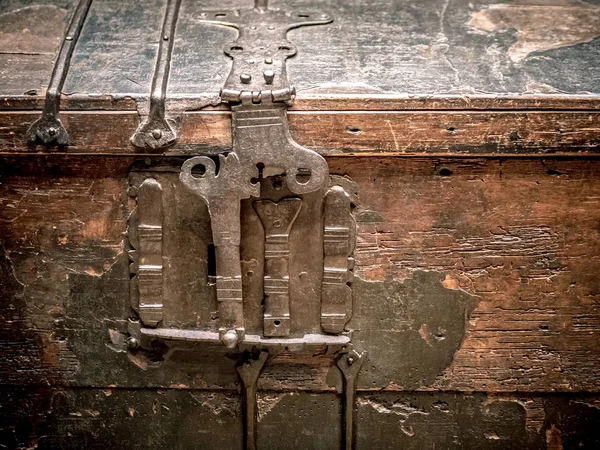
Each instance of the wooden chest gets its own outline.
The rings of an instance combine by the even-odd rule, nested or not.
[[[597,0],[428,0],[424,1],[244,0],[7,0],[0,2],[0,447],[9,449],[88,448],[167,449],[599,449],[600,440],[600,5]]]

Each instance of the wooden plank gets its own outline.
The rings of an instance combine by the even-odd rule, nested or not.
[[[497,111],[576,110],[590,111],[600,109],[600,95],[568,95],[558,94],[536,95],[523,95],[465,94],[461,95],[443,94],[406,95],[390,93],[380,94],[370,92],[338,94],[332,93],[321,94],[306,92],[298,92],[290,111],[432,111],[474,110]],[[92,111],[137,110],[138,103],[134,97],[115,97],[110,95],[90,96],[76,92],[63,94],[61,102],[64,111]],[[189,93],[170,96],[167,102],[169,107],[168,116],[176,121],[187,110],[220,111],[229,111],[228,104],[220,104],[216,94],[208,96]],[[20,95],[4,96],[0,95],[0,111],[12,111],[42,109],[45,98],[39,95]]]
[[[560,397],[548,395],[524,396],[514,395],[496,396],[483,394],[459,395],[434,393],[428,394],[398,393],[374,393],[358,395],[357,448],[404,449],[442,448],[447,449],[540,449],[595,448],[600,442],[600,435],[595,424],[600,418],[597,399],[593,397],[578,398],[571,396]]]
[[[2,387],[0,391],[0,439],[7,448],[126,448],[229,449],[242,448],[241,410],[239,396],[235,391],[227,392],[172,389],[162,390],[133,390],[120,388],[59,390],[54,388],[23,389]],[[404,392],[400,393],[361,393],[357,399],[357,449],[421,449],[425,448],[501,450],[508,449],[595,449],[600,443],[598,427],[600,398],[596,395],[502,395]],[[258,392],[258,448],[278,449],[301,448],[340,448],[341,429],[340,398],[331,394]]]
[[[411,112],[335,111],[329,112],[307,111],[292,111],[288,115],[292,134],[299,144],[315,149],[324,155],[367,156],[430,155],[483,155],[504,156],[597,154],[600,142],[600,113],[593,111],[514,111],[492,112],[425,111]],[[138,152],[128,141],[140,122],[137,112],[119,111],[65,111],[60,116],[69,131],[71,142],[67,152],[86,154],[133,154]],[[162,151],[166,155],[227,152],[231,145],[231,113],[224,111],[188,112],[180,120],[180,139],[174,146]],[[0,152],[23,153],[54,151],[43,146],[28,148],[24,142],[24,134],[30,124],[38,117],[38,113],[31,111],[0,113]]]
[[[32,390],[8,389],[3,386],[0,390],[0,440],[8,448],[38,448],[42,449],[65,448],[85,448],[92,449],[115,448],[141,449],[162,448],[185,449],[231,449],[242,448],[242,415],[238,393],[172,390],[158,391],[154,390],[90,389],[64,390],[44,388]]]
[[[305,0],[298,1],[272,0],[270,7],[298,12],[327,10],[335,20],[331,25],[299,28],[290,32],[288,38],[298,47],[298,54],[289,60],[289,78],[300,94],[375,94],[416,95],[445,94],[471,95],[475,93],[504,94],[566,94],[570,95],[598,93],[598,52],[599,8],[596,4],[569,0],[519,2],[459,1],[430,0],[418,3],[390,2],[386,0],[345,2]],[[185,10],[178,31],[180,53],[173,61],[173,75],[169,88],[169,95],[200,94],[209,97],[219,92],[230,67],[230,60],[218,51],[235,36],[233,31],[221,26],[204,24],[193,19],[206,9],[230,9],[251,7],[252,2],[247,0],[232,0],[211,8],[197,2],[184,5]],[[190,48],[200,41],[204,51]]]
[[[26,100],[33,95],[43,99],[54,65],[54,60],[58,51],[67,25],[76,6],[76,0],[48,0],[41,2],[36,2],[21,0],[0,2],[0,91],[6,98],[18,97]]]
[[[506,392],[598,392],[600,384],[600,289],[597,274],[600,269],[599,233],[600,169],[596,160],[383,158],[329,158],[331,172],[351,177],[358,185],[360,201],[354,287],[353,341],[370,355],[358,381],[360,390],[444,390]],[[125,351],[126,325],[130,313],[128,296],[129,270],[123,239],[128,214],[127,173],[134,158],[32,155],[28,158],[2,158],[0,223],[2,276],[0,376],[4,383],[34,385],[161,387],[235,389],[235,361],[226,357],[221,346],[204,350],[194,346],[156,355],[129,354]],[[268,361],[259,384],[261,389],[331,391],[342,382],[328,355],[296,357],[286,353]],[[208,230],[208,216],[180,214],[179,240],[195,250],[173,256],[171,266],[194,263],[197,273],[206,273],[206,262],[197,250],[198,233]],[[176,282],[188,290],[175,291],[171,300],[189,306],[189,317],[180,312],[172,319],[188,325],[211,320],[202,310],[202,296],[192,295],[206,282],[189,272]]]
[[[271,2],[274,8],[301,10],[329,10],[335,20],[331,25],[301,28],[290,32],[289,38],[298,48],[298,54],[289,60],[289,79],[299,92],[298,108],[322,110],[500,108],[598,109],[600,79],[599,6],[592,2],[573,0],[493,2],[489,0],[457,1],[431,0],[417,4],[392,2],[386,0],[346,2],[304,0],[295,2],[281,0]],[[102,109],[120,108],[146,110],[165,1],[125,3],[114,0],[101,0],[94,3],[74,54],[72,66],[65,85],[64,95],[75,99],[64,107],[88,109],[85,98]],[[200,23],[196,18],[203,9],[251,7],[251,0],[233,0],[212,7],[206,3],[184,2],[177,30],[168,93],[168,111],[197,110],[215,103],[232,61],[222,53],[223,46],[234,37],[235,31],[222,26]],[[52,69],[51,64],[72,2],[56,2],[33,6],[23,0],[12,0],[0,15],[7,24],[5,41],[14,42],[8,24],[18,30],[27,28],[33,37],[17,41],[35,43],[34,48],[15,49],[1,54],[0,108],[28,109],[38,107]],[[27,27],[32,16],[25,12],[48,10],[44,27]]]

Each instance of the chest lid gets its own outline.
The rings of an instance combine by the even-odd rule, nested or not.
[[[122,2],[110,0],[51,0],[32,3],[19,0],[1,5],[0,19],[5,25],[0,36],[9,50],[0,55],[2,71],[0,89],[1,151],[24,154],[36,151],[131,154],[156,153],[174,155],[217,153],[231,147],[231,114],[227,102],[236,102],[239,91],[261,92],[255,83],[269,83],[274,100],[290,103],[288,114],[291,134],[298,143],[328,155],[448,155],[537,155],[596,152],[599,140],[600,76],[600,16],[598,3],[573,0],[517,0],[502,3],[432,0],[424,3],[369,1],[339,4],[331,1],[272,2],[230,1],[212,5],[185,0]],[[27,134],[43,108],[65,127],[43,136]],[[303,23],[318,25],[298,27]]]

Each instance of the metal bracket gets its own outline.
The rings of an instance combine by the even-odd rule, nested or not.
[[[296,47],[286,37],[287,32],[292,29],[304,26],[326,24],[333,21],[329,14],[304,11],[292,13],[267,8],[267,0],[256,0],[254,9],[219,11],[207,11],[200,14],[200,21],[236,28],[239,34],[237,40],[225,46],[224,52],[233,59],[232,69],[221,92],[222,100],[228,102],[241,102],[245,93],[250,93],[250,97],[254,103],[266,100],[276,102],[292,102],[295,92],[288,81],[285,60],[297,53]]]
[[[146,178],[137,190],[137,208],[130,219],[130,226],[128,230],[129,242],[132,248],[128,252],[131,261],[130,270],[132,277],[130,285],[130,294],[132,307],[137,311],[142,322],[147,326],[155,327],[162,319],[163,309],[163,193],[161,185],[154,178]]]
[[[347,353],[340,356],[337,362],[337,365],[343,376],[344,418],[344,448],[347,450],[353,450],[355,439],[354,420],[354,410],[356,391],[356,387],[358,375],[367,355],[366,351],[360,354],[353,349]]]
[[[337,334],[342,332],[351,315],[352,307],[352,291],[350,286],[352,281],[354,260],[351,255],[354,249],[356,224],[352,215],[352,206],[357,202],[356,195],[337,184],[333,184],[326,193],[324,199],[324,270],[322,288],[321,319],[321,327],[325,332]]]
[[[29,143],[33,144],[39,141],[45,144],[55,143],[59,145],[68,145],[68,134],[62,122],[59,117],[60,99],[62,90],[68,71],[72,54],[92,1],[93,0],[80,0],[68,28],[56,61],[46,93],[46,97],[43,111],[41,117],[31,124],[26,133],[26,139]]]
[[[256,450],[257,434],[257,384],[259,377],[268,357],[268,352],[262,350],[255,359],[250,355],[243,364],[237,367],[237,371],[239,375],[242,385],[242,389],[244,416],[244,438],[246,450]]]
[[[176,131],[167,120],[165,116],[165,103],[170,67],[170,63],[176,26],[181,0],[168,0],[163,26],[151,91],[149,116],[140,126],[131,138],[131,142],[134,146],[142,148],[159,149],[172,144],[176,141],[177,137]]]

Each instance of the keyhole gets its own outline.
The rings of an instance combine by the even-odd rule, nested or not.
[[[203,178],[206,173],[206,167],[202,164],[198,164],[194,166],[193,166],[191,170],[191,173],[194,178]]]

